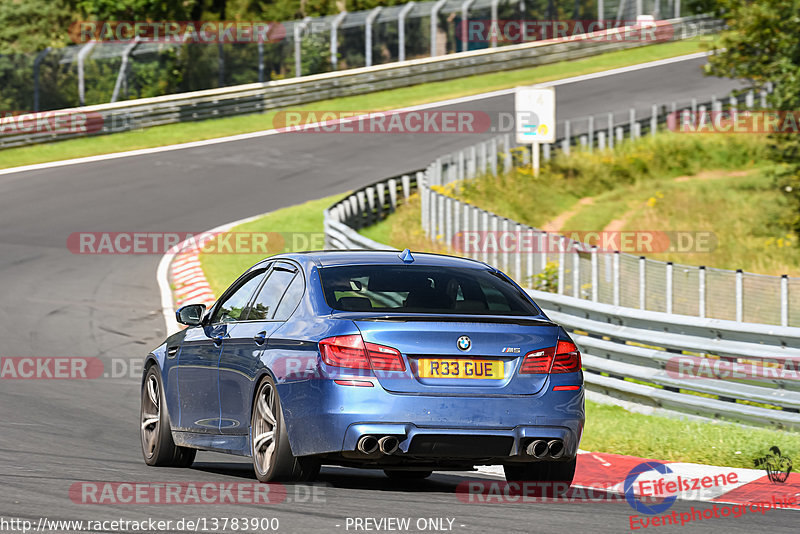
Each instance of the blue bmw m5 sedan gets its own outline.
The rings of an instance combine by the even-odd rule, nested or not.
[[[260,481],[298,481],[314,479],[322,464],[381,469],[392,478],[423,479],[436,470],[465,470],[480,465],[503,465],[507,480],[572,482],[585,418],[581,355],[564,329],[550,321],[526,293],[501,271],[479,261],[440,255],[390,251],[324,251],[271,256],[249,269],[207,310],[204,305],[186,305],[176,312],[178,321],[186,326],[146,357],[141,396],[141,439],[145,463],[156,466],[190,466],[198,449],[250,456]]]

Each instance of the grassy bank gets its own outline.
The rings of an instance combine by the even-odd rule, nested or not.
[[[479,207],[528,225],[567,235],[586,232],[700,232],[710,236],[708,248],[658,253],[636,250],[636,254],[679,264],[698,265],[768,274],[800,274],[800,251],[788,223],[793,209],[792,204],[773,178],[774,166],[765,159],[766,139],[762,136],[687,135],[664,133],[658,136],[624,144],[614,150],[560,154],[534,178],[526,167],[498,177],[485,176],[448,188],[450,194]],[[361,232],[368,237],[401,248],[444,251],[444,247],[430,241],[423,235],[419,220],[419,200],[415,198],[391,218]]]
[[[603,54],[589,58],[512,71],[474,76],[350,97],[326,100],[294,108],[300,110],[353,111],[378,111],[427,103],[454,98],[585,74],[697,52],[703,49],[702,38],[655,45]],[[209,139],[264,130],[272,128],[273,112],[159,126],[147,129],[5,150],[0,150],[0,169],[45,162]]]

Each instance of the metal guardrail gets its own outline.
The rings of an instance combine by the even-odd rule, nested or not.
[[[526,43],[499,48],[470,51],[440,57],[420,59],[308,76],[293,79],[243,85],[63,110],[56,112],[91,116],[103,123],[92,130],[60,133],[45,128],[29,128],[37,120],[37,115],[25,115],[0,119],[0,148],[10,147],[139,129],[166,124],[257,113],[322,100],[457,78],[472,75],[504,71],[587,57],[609,51],[648,45],[652,42],[599,39],[605,31],[596,32],[568,39]],[[657,22],[656,36],[663,34],[664,40],[677,40],[698,33],[709,33],[719,28],[721,24],[708,16],[703,15]],[[31,131],[23,131],[18,127],[24,122]]]
[[[558,293],[528,289],[529,293],[553,320],[570,330],[582,353],[587,388],[612,397],[700,416],[741,421],[756,425],[800,429],[800,328],[717,319],[638,309]],[[363,188],[325,211],[326,246],[338,249],[392,249],[358,234],[357,230],[385,218],[417,183],[423,191],[423,212],[431,209],[434,197],[442,201],[441,214],[445,213],[444,203],[456,200],[431,190],[426,184],[442,183],[442,176],[465,179],[481,170],[500,172],[504,166],[513,164],[507,137],[486,142],[481,148],[447,158],[455,163],[443,171],[440,158],[425,170],[384,180]],[[525,278],[519,256],[514,263],[501,256],[475,258],[497,265],[518,278]],[[449,235],[442,215],[427,226],[433,235]],[[581,133],[555,144],[565,146],[580,145]],[[717,110],[719,100],[696,104]],[[535,272],[535,264],[544,265],[540,258],[525,266]],[[627,133],[647,130],[628,124]],[[465,219],[479,221],[485,218],[479,215]],[[650,117],[642,117],[642,124],[650,124]],[[504,226],[497,217],[495,229]],[[753,95],[741,95],[752,103]]]

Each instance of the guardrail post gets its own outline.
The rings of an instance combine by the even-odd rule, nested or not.
[[[620,306],[620,253],[618,250],[614,251],[613,262],[613,304],[615,306]]]
[[[438,26],[438,14],[442,7],[448,0],[439,0],[432,6],[430,17],[430,56],[434,58],[437,54],[436,50]]]
[[[487,169],[487,142],[481,142],[479,146],[480,147],[479,152],[479,168],[481,173],[486,173]]]
[[[681,0],[673,0],[675,1],[674,6],[674,18],[680,18],[681,6]]]
[[[767,92],[761,89],[760,94],[760,104],[761,108],[766,108],[767,106]]]
[[[491,230],[493,238],[491,240],[494,244],[491,259],[491,266],[497,267],[499,260],[499,250],[498,252],[499,244],[499,220],[498,216],[492,214],[491,219]]]
[[[332,70],[338,70],[338,30],[347,14],[347,11],[342,11],[331,21],[330,48]]]
[[[258,75],[258,82],[263,84],[265,76],[264,53],[264,45],[263,40],[260,39],[257,43],[257,53]]]
[[[454,199],[450,197],[445,197],[445,216],[444,220],[445,226],[444,230],[445,238],[445,243],[449,249],[452,245],[452,240],[454,232],[453,229],[454,228],[453,221],[454,217],[453,208],[453,201]]]
[[[371,10],[367,16],[365,22],[365,67],[372,67],[372,34],[373,24],[377,17],[383,9],[380,5]]]
[[[470,237],[470,218],[471,206],[466,203],[462,203],[463,213],[463,221],[461,226],[462,236],[462,245],[463,251],[462,251],[465,255],[469,256],[469,251],[467,246],[468,240]]]
[[[472,179],[476,177],[477,171],[477,150],[474,145],[469,148],[469,157],[467,167],[467,172],[466,174],[467,178]]]
[[[743,272],[740,268],[736,270],[735,287],[736,315],[736,322],[743,322]]]
[[[84,66],[85,58],[98,43],[95,41],[89,41],[81,48],[77,55],[78,86],[79,102],[81,106],[85,106],[85,71]]]
[[[302,53],[301,48],[302,34],[310,21],[310,17],[307,17],[301,21],[294,24],[293,32],[294,42],[295,68],[295,77],[299,77],[302,76],[302,70],[301,59]]]
[[[551,144],[549,143],[543,143],[542,146],[542,158],[546,161],[550,161],[551,157]]]
[[[586,135],[582,135],[579,137],[579,141],[582,149],[586,149],[588,142],[587,137]]]
[[[706,270],[705,266],[700,266],[698,270],[698,286],[699,290],[698,299],[698,314],[700,318],[705,318],[706,314]]]
[[[507,218],[503,218],[502,223],[502,232],[499,237],[498,242],[502,247],[502,268],[504,272],[508,273],[510,264],[509,259],[509,252],[507,244],[508,235],[510,231],[509,226],[509,221]]]
[[[388,186],[391,205],[391,211],[394,212],[397,207],[397,185],[396,180],[393,178],[387,181]]]
[[[630,137],[632,140],[635,139],[635,131],[636,117],[636,112],[635,108],[630,108],[629,113],[629,119]]]
[[[497,47],[497,38],[496,31],[493,30],[498,27],[498,10],[499,0],[491,0],[490,8],[491,16],[491,29],[494,31],[491,31],[491,41],[490,45],[492,49]]]
[[[781,289],[780,311],[781,321],[781,326],[789,326],[788,313],[789,300],[788,289],[788,277],[786,274],[782,274],[780,283]]]
[[[522,274],[522,269],[521,258],[522,252],[521,239],[521,235],[522,229],[521,224],[517,223],[515,227],[515,233],[514,270],[514,275],[517,279],[521,278]]]
[[[406,54],[406,46],[405,23],[408,14],[415,5],[415,2],[411,1],[404,5],[404,6],[400,11],[398,15],[398,61],[404,61]]]
[[[753,90],[749,90],[746,94],[745,99],[745,107],[748,109],[752,109],[754,106],[754,92]]]
[[[646,303],[646,260],[644,256],[640,256],[639,261],[639,308],[643,310],[645,309]]]
[[[608,123],[607,127],[608,145],[609,149],[614,147],[614,117],[613,113],[608,113]]]
[[[446,219],[445,208],[446,197],[441,194],[437,194],[437,201],[436,205],[437,213],[437,221],[438,227],[436,233],[436,240],[439,241],[445,236],[447,223]]]
[[[558,281],[557,279],[558,294],[564,294],[565,290],[565,267],[566,245],[566,239],[564,236],[560,236],[559,242],[558,263]]]
[[[488,237],[489,227],[489,214],[485,210],[481,210],[481,222],[482,230],[481,228],[482,241],[483,245],[481,248],[481,259],[484,263],[488,263],[488,248],[487,244],[489,241]]]
[[[410,175],[403,175],[401,178],[401,182],[403,193],[404,200],[408,199],[411,193],[410,192],[411,185],[410,184]]]
[[[540,237],[540,248],[539,246],[540,254],[540,272],[544,272],[546,268],[547,264],[547,256],[548,248],[550,245],[549,234],[546,232],[542,232],[539,237]]]
[[[463,150],[458,150],[457,167],[457,178],[459,181],[463,181],[466,175],[465,168],[465,162],[466,158]]]
[[[463,0],[460,8],[461,12],[461,21],[463,33],[462,32],[461,47],[461,52],[468,50],[468,42],[467,35],[466,31],[468,27],[469,13],[469,9],[476,0]],[[458,35],[459,30],[457,27],[456,31],[456,35]]]
[[[694,117],[696,121],[697,107],[697,99],[692,97],[691,102],[691,108],[693,119]]]
[[[606,147],[606,139],[605,132],[603,131],[599,131],[598,134],[598,149],[603,151]]]
[[[622,127],[623,126],[620,126],[616,127],[616,141],[620,143],[624,140],[624,131]]]
[[[591,298],[593,302],[598,302],[599,289],[598,285],[599,281],[599,272],[598,263],[597,246],[593,244],[591,251]]]
[[[588,119],[588,148],[590,152],[593,150],[594,138],[594,117],[590,116]]]
[[[636,139],[640,138],[642,136],[641,131],[641,123],[637,122],[636,121],[633,125],[633,138]]]
[[[653,105],[651,110],[650,129],[651,137],[655,137],[657,132],[658,118],[658,105]]]
[[[604,0],[598,0],[597,9],[598,17],[596,19],[602,23],[605,20],[604,15]]]
[[[636,0],[635,2],[636,12],[636,16],[638,17],[642,15],[643,13],[643,0]]]
[[[738,100],[736,97],[732,96],[729,99],[729,111],[734,114],[737,112],[738,104]]]
[[[536,235],[536,241],[534,241],[534,236],[533,229],[527,226],[524,231],[530,236],[526,241],[528,244],[528,248],[526,256],[526,268],[525,279],[527,283],[527,287],[532,287],[533,283],[533,273],[534,269],[533,265],[534,259],[534,251],[537,246],[533,243],[538,243],[538,235]]]
[[[571,154],[570,153],[570,148],[571,142],[570,121],[566,120],[564,123],[564,138],[562,141],[562,152],[567,155]]]
[[[512,158],[510,138],[510,134],[504,134],[503,138],[504,154],[504,173],[510,173],[512,166]]]
[[[33,63],[33,104],[34,102],[33,111],[37,113],[40,109],[40,64],[52,49],[53,48],[48,46],[37,54]]]
[[[132,42],[128,44],[122,52],[121,63],[115,83],[110,102],[113,103],[117,101],[122,84],[125,83],[126,91],[126,97],[127,95],[127,69],[130,55],[139,43],[140,37],[137,35]]]
[[[666,299],[666,313],[672,314],[673,312],[673,262],[667,262],[666,267],[665,295]]]
[[[573,297],[577,298],[581,298],[580,285],[580,265],[579,244],[575,241],[573,248],[574,252],[573,257]]]
[[[481,211],[475,206],[471,207],[473,223],[472,224],[472,230],[476,235],[477,239],[472,242],[481,243],[485,236],[481,233],[480,222]],[[480,247],[479,245],[473,253],[473,257],[477,259],[480,257]]]
[[[497,137],[491,139],[489,158],[490,156],[490,166],[493,176],[498,177],[498,165],[497,161],[498,149]]]

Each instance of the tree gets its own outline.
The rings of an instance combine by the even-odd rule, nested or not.
[[[714,55],[710,57],[707,72],[712,75],[746,79],[757,89],[763,88],[768,81],[774,83],[774,91],[769,97],[769,107],[775,110],[800,113],[800,7],[800,0],[763,0],[744,2],[737,0],[719,0],[718,11],[726,20],[728,28],[715,43]],[[770,134],[770,157],[780,165],[775,172],[776,185],[792,198],[797,207],[796,213],[789,222],[800,236],[800,140],[797,133]]]

